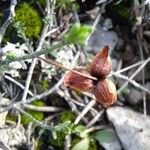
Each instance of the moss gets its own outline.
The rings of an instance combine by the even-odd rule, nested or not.
[[[42,121],[44,118],[44,113],[43,112],[39,112],[32,110],[27,109],[26,112],[32,115],[32,117],[33,117],[39,121]],[[25,115],[24,114],[21,116],[22,120],[22,124],[25,125],[29,124],[31,121],[31,119]],[[33,105],[38,106],[45,106],[45,103],[41,100],[36,101],[32,102]]]
[[[68,111],[64,111],[60,119],[60,120],[62,123],[66,121],[69,121],[74,122],[76,118],[76,114],[74,112]]]
[[[32,102],[33,105],[38,106],[45,106],[45,102],[44,104],[43,100],[39,100]]]
[[[25,27],[25,33],[26,37],[31,38],[35,38],[39,37],[40,31],[41,33],[42,24],[42,20],[39,14],[36,9],[35,9],[27,3],[23,3],[20,7],[20,8],[17,9],[16,12],[15,22],[19,22],[23,24]]]
[[[91,139],[90,143],[89,150],[98,150],[97,144],[95,140],[93,139]]]
[[[132,1],[123,1],[118,4],[114,5],[109,5],[112,7],[112,11],[116,12],[116,13],[124,19],[128,21],[132,21],[130,22],[134,21],[134,16],[131,12],[132,5]]]
[[[41,5],[44,6],[46,5],[46,1],[44,0],[38,0]]]
[[[12,121],[17,122],[18,118],[17,115],[14,115],[10,113],[6,116],[6,120],[8,120]]]
[[[44,141],[40,140],[39,140],[37,144],[36,150],[40,150],[43,149],[44,143]]]
[[[52,139],[49,141],[50,145],[54,146],[55,147],[62,148],[64,146],[65,138],[66,134],[63,132],[59,131],[58,133],[57,131],[57,139],[52,140]]]
[[[116,5],[115,9],[116,9],[119,15],[128,20],[129,20],[130,16],[129,8],[125,7],[124,5],[120,4],[121,5]]]
[[[66,133],[62,131],[58,131],[57,134],[57,139],[55,140],[50,140],[49,143],[53,146],[58,148],[62,148],[64,145],[64,144]],[[76,117],[75,113],[74,113],[70,111],[64,111],[61,116],[60,119],[60,123],[65,123],[63,122],[69,121],[74,122],[74,121]]]
[[[79,142],[80,142],[81,138],[76,136],[77,137],[73,137],[72,140],[71,146],[73,147],[73,146]]]
[[[25,111],[30,114],[36,119],[39,121],[42,121],[44,118],[44,113],[43,112],[39,112],[32,110],[26,109]],[[23,125],[25,125],[29,124],[32,120],[29,120],[31,119],[26,116],[27,115],[22,114],[21,117],[21,121]],[[9,120],[17,122],[18,117],[16,115],[12,115],[11,113],[7,115],[6,119]],[[45,103],[41,100],[36,101],[32,102],[33,105],[38,106],[45,106]]]
[[[49,86],[49,81],[47,79],[43,79],[40,83],[42,91],[43,90],[44,91],[48,90]]]

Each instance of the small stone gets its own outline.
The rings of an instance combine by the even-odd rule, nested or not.
[[[120,141],[115,141],[110,143],[104,142],[106,143],[101,143],[101,144],[104,148],[106,150],[121,150],[121,146],[119,142]]]
[[[150,148],[150,117],[142,115],[142,114],[135,112],[132,110],[128,108],[124,108],[117,106],[115,107],[111,107],[107,109],[107,114],[108,118],[113,124],[119,137],[123,147],[123,149],[128,150],[149,150]]]
[[[147,82],[145,85],[146,88],[150,90],[150,82]]]
[[[100,25],[97,25],[96,29],[95,30],[91,36],[88,42],[88,44],[85,48],[86,52],[87,51],[98,53],[101,49],[107,45],[108,45],[110,49],[110,54],[116,45],[118,40],[118,36],[117,36],[116,32],[112,31],[104,31]]]
[[[130,88],[130,91],[128,95],[126,100],[131,104],[135,105],[139,103],[142,99],[143,95],[142,96],[142,91],[139,90],[135,88]]]

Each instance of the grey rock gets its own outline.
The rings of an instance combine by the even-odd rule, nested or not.
[[[115,107],[111,107],[107,109],[107,114],[108,118],[113,124],[119,137],[123,147],[126,150],[150,150],[150,117],[146,117],[143,115],[132,110],[128,108],[124,108],[117,106]]]
[[[115,141],[110,143],[104,142],[106,143],[101,143],[101,144],[104,148],[106,150],[121,150],[121,146],[119,142],[120,141]]]
[[[111,53],[117,43],[118,39],[118,37],[116,33],[117,32],[111,31],[107,31],[103,30],[101,26],[99,25],[98,24],[95,30],[91,36],[86,47],[85,48],[86,51],[92,51],[92,52],[94,51],[96,53],[100,51],[104,46],[108,45],[110,49],[110,53]]]
[[[130,91],[128,95],[128,98],[126,99],[129,103],[134,105],[139,103],[141,101],[143,97],[142,91],[139,90],[135,88],[130,88]]]
[[[145,85],[146,88],[150,90],[150,82],[147,82]]]
[[[101,25],[104,27],[102,27],[104,31],[109,31],[107,30],[112,29],[113,25],[112,20],[108,18],[106,19],[105,19],[104,23]]]

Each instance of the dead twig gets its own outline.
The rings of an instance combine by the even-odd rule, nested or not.
[[[40,106],[37,106],[29,104],[24,104],[24,108],[25,106],[28,110],[29,109],[41,112],[58,112],[64,110],[63,108],[50,106],[42,106],[44,107]]]
[[[102,126],[93,126],[85,130],[81,133],[81,134],[85,135],[83,134],[91,133],[91,132],[99,130],[108,128],[108,126],[104,125],[100,125]]]
[[[26,100],[26,103],[31,103],[33,101],[44,98],[45,97],[56,91],[61,85],[63,82],[64,77],[62,77],[52,88],[47,91],[44,92],[40,94],[36,95],[33,97]]]
[[[85,126],[90,127],[95,124],[104,113],[106,111],[103,109],[96,115],[95,116],[95,117]]]
[[[142,64],[145,60],[141,61],[140,61],[129,66],[122,69],[120,69],[114,72],[117,73],[121,73],[133,68],[138,66]]]
[[[13,19],[15,16],[15,8],[17,4],[17,0],[11,0],[10,5],[9,11],[10,9],[9,14],[9,15],[7,19],[4,23],[0,29],[0,44],[1,44],[3,37],[6,31],[6,30],[11,23],[12,23]]]
[[[87,106],[85,107],[81,113],[76,119],[74,123],[75,125],[78,124],[81,119],[91,108],[92,107],[96,104],[96,101],[95,100],[91,100]]]
[[[45,129],[53,131],[55,129],[49,125],[43,123],[37,120],[33,117],[31,116],[33,115],[31,115],[19,107],[21,106],[16,104],[13,106],[15,108],[23,114],[32,120],[32,121],[36,123],[36,125],[41,127]]]
[[[4,74],[4,78],[12,82],[18,86],[22,89],[26,89],[25,88],[23,85],[13,78],[9,76],[5,75]],[[28,90],[28,94],[31,96],[33,96],[33,93],[32,92]]]
[[[131,83],[133,85],[137,88],[141,90],[146,92],[146,93],[150,94],[150,90],[148,89],[147,89],[135,81],[136,80],[131,79],[127,76],[120,74],[117,73],[117,74],[114,73],[116,72],[112,73],[112,75],[125,80],[128,82],[126,83]]]
[[[122,89],[126,87],[128,85],[129,81],[130,81],[143,69],[148,62],[149,64],[150,58],[150,56],[148,59],[144,61],[140,67],[134,72],[134,75],[133,73],[129,79],[128,77],[128,79],[122,86],[118,91],[118,95],[122,90]]]
[[[65,96],[64,97],[68,103],[68,104],[71,108],[71,110],[77,114],[79,116],[81,114],[77,107],[72,101],[72,99],[68,91],[68,89],[66,89],[64,90]],[[82,117],[82,121],[87,124],[88,122],[88,120],[84,117]],[[80,119],[81,119],[81,118],[80,117]]]
[[[56,66],[60,68],[62,68],[66,70],[68,70],[72,72],[80,75],[93,80],[97,80],[97,78],[86,74],[80,72],[73,69],[67,68],[69,67],[64,66],[60,63],[53,61],[55,60],[49,59],[45,59],[41,57],[36,57],[39,59],[44,61],[48,63]]]
[[[26,102],[27,92],[29,88],[33,72],[36,64],[37,58],[34,58],[30,67],[26,81],[25,89],[22,97],[22,102]],[[40,51],[44,43],[46,36],[47,33],[49,28],[53,27],[48,24],[46,22],[45,25],[44,25],[42,33],[40,39],[39,43],[37,47],[36,51]],[[50,12],[50,7],[49,0],[45,1],[47,2],[47,16],[49,16],[51,11]]]

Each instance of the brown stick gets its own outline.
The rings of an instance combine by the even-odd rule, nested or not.
[[[53,61],[55,60],[49,59],[45,59],[41,57],[36,57],[39,59],[45,61],[45,62],[56,66],[60,68],[62,68],[66,70],[68,70],[80,75],[93,80],[97,80],[97,78],[83,73],[81,73],[77,71],[64,66],[60,63]]]

